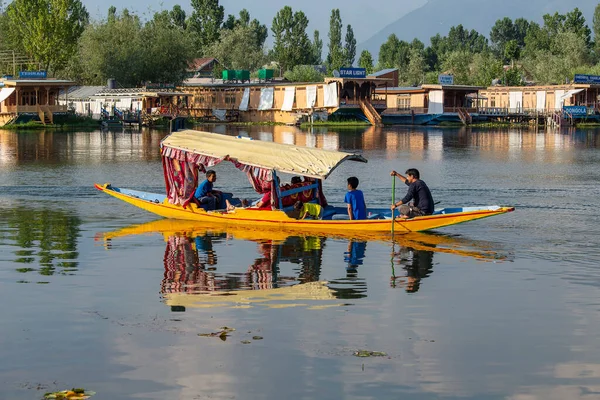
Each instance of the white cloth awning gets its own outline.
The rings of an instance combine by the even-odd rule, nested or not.
[[[310,109],[314,107],[316,103],[317,93],[317,87],[316,85],[306,86],[306,108]]]
[[[15,90],[15,88],[2,88],[0,91],[0,103],[4,102]]]
[[[285,88],[284,100],[283,103],[281,110],[284,111],[292,111],[294,103],[295,97],[295,87],[293,86],[289,86]]]
[[[323,86],[324,96],[324,107],[339,107],[338,101],[339,103],[337,88],[338,82],[333,82]]]
[[[574,95],[584,91],[584,89],[573,89],[575,90],[570,90],[564,94],[561,98],[561,100],[566,100],[573,96]]]
[[[269,110],[273,107],[274,93],[274,88],[272,87],[268,87],[266,88],[262,88],[260,98],[258,110]]]
[[[248,110],[250,95],[250,88],[245,88],[243,94],[239,108],[240,111],[246,111]]]

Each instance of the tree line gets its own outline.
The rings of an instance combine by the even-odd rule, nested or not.
[[[600,3],[596,8],[591,29],[579,9],[563,14],[545,14],[541,24],[521,18],[514,20],[504,18],[497,21],[487,37],[474,30],[469,30],[460,25],[451,28],[445,36],[438,34],[432,37],[428,46],[419,40],[405,41],[392,34],[381,46],[377,60],[365,49],[356,60],[356,37],[350,24],[344,26],[339,8],[331,10],[329,30],[323,59],[324,41],[318,30],[308,33],[309,20],[304,12],[285,6],[277,12],[269,28],[243,10],[237,15],[227,15],[219,0],[191,0],[191,13],[187,14],[179,5],[155,13],[146,21],[133,12],[111,6],[103,19],[93,21],[80,0],[14,0],[7,5],[0,2],[0,73],[10,73],[12,69],[8,55],[12,52],[27,56],[32,62],[31,68],[42,68],[57,77],[75,80],[81,84],[103,85],[108,78],[115,78],[121,86],[129,87],[151,82],[181,82],[186,78],[191,60],[200,57],[215,57],[224,68],[255,70],[268,65],[292,81],[320,81],[323,76],[313,65],[323,65],[328,74],[343,67],[359,66],[371,72],[387,68],[398,68],[402,86],[437,82],[438,73],[454,74],[456,84],[490,85],[494,79],[513,86],[532,81],[541,84],[561,83],[578,73],[600,74],[600,38],[600,19]],[[270,49],[264,44],[270,34],[273,42]]]

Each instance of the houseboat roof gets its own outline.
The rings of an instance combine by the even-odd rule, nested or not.
[[[419,87],[414,86],[412,87],[396,87],[378,88],[376,89],[376,93],[398,93],[422,93],[427,91],[427,90],[419,86]]]
[[[376,78],[393,72],[398,71],[398,68],[387,68],[389,69],[384,69],[367,75],[367,77],[374,77]]]
[[[9,86],[13,87],[22,86],[74,86],[77,82],[67,80],[51,79],[4,79],[0,81],[0,86]]]
[[[490,91],[528,91],[547,90],[566,89],[564,90],[577,89],[600,88],[600,84],[592,84],[570,83],[572,84],[550,85],[521,86],[491,86],[486,88],[482,88],[481,90]]]
[[[371,82],[382,85],[393,82],[393,79],[389,78],[382,78],[368,77],[363,78],[344,78],[328,77],[324,78],[324,83],[338,82],[342,84],[342,85],[346,82]]]
[[[452,85],[430,84],[424,84],[423,83],[422,88],[430,90],[448,90],[471,91],[476,91],[484,89],[485,87],[480,86],[462,85]]]
[[[177,158],[183,156],[187,160],[191,154],[201,156],[203,160],[227,160],[244,165],[256,167],[285,173],[301,175],[324,180],[342,162],[348,160],[367,162],[361,155],[336,151],[269,142],[245,138],[192,130],[183,130],[172,133],[161,141],[161,145],[163,156]]]
[[[106,89],[106,86],[74,86],[76,87],[71,87],[67,90],[68,98],[72,100],[88,100],[97,93],[101,92],[101,91]],[[64,96],[64,89],[59,93]]]

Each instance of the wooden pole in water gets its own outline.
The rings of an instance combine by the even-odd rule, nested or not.
[[[392,176],[392,205],[395,206],[395,176]],[[391,229],[392,239],[393,240],[394,231],[395,219],[395,209],[392,209],[392,225]]]

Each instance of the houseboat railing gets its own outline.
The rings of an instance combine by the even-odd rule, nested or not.
[[[5,109],[7,113],[38,113],[41,108],[48,112],[68,112],[68,105],[13,105],[11,106],[6,106]]]

